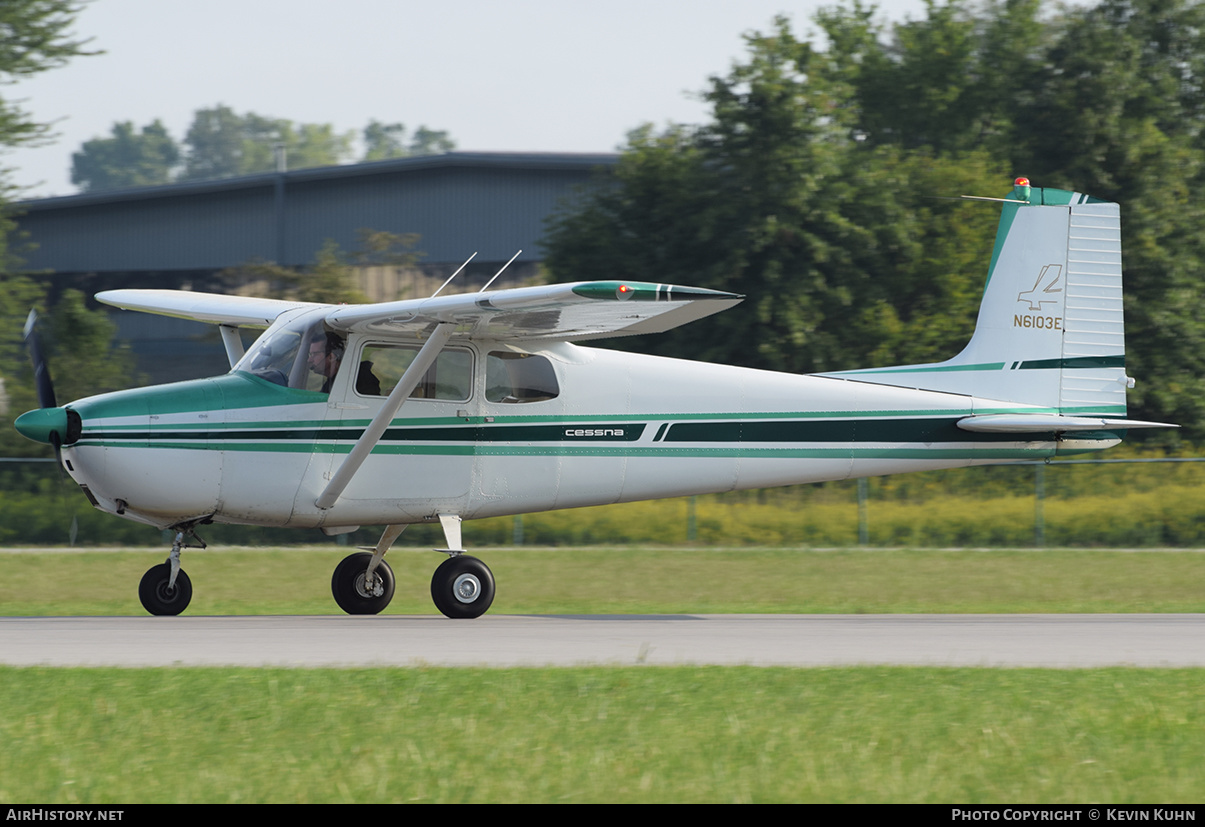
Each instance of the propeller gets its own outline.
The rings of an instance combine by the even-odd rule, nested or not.
[[[42,352],[39,338],[36,331],[37,317],[36,310],[31,309],[23,329],[23,340],[28,350],[33,365],[35,382],[38,401],[41,408],[53,408],[58,407],[48,366]]]
[[[75,441],[70,433],[70,415],[66,408],[58,407],[49,370],[36,330],[37,318],[36,310],[31,310],[24,327],[23,338],[29,352],[33,368],[37,395],[40,408],[21,415],[14,423],[17,430],[26,437],[52,446],[60,469],[62,468],[61,445]]]
[[[37,332],[37,310],[31,310],[24,325],[23,338],[33,366],[36,391],[40,408],[23,414],[17,418],[14,424],[17,430],[28,438],[52,445],[60,482],[66,479],[62,453],[63,443],[72,444],[78,439],[82,428],[80,417],[76,412],[58,406],[48,365]],[[68,536],[69,544],[74,547],[78,534],[78,515],[73,513]]]

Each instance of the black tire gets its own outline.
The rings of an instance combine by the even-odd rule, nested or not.
[[[395,577],[390,567],[383,559],[374,571],[374,576],[377,580],[377,588],[370,590],[365,588],[365,573],[373,555],[367,552],[357,552],[346,557],[338,565],[333,573],[331,585],[335,601],[344,612],[354,615],[378,614],[389,605],[395,590]]]
[[[495,596],[495,582],[491,570],[479,559],[464,555],[451,556],[436,569],[431,582],[432,598],[438,610],[447,617],[458,619],[479,617],[489,609]]]
[[[153,567],[144,574],[139,586],[139,597],[143,606],[150,614],[158,616],[176,616],[183,612],[190,603],[192,595],[192,587],[190,579],[182,569],[178,573],[174,587],[168,590],[171,572],[170,564],[165,563]]]

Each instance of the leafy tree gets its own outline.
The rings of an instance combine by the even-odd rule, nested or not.
[[[440,154],[452,151],[456,148],[456,144],[450,137],[448,132],[441,130],[431,130],[424,126],[420,126],[415,132],[409,148],[409,154],[413,156]]]
[[[275,297],[305,301],[335,303],[366,303],[370,300],[356,285],[356,268],[377,266],[410,267],[417,263],[422,254],[414,249],[420,239],[419,234],[400,234],[361,228],[357,234],[357,249],[346,255],[333,240],[327,240],[316,254],[312,264],[298,270],[267,261],[255,260],[223,271],[219,275],[235,289],[252,282],[263,282],[263,290]]]
[[[94,53],[84,51],[85,41],[76,40],[69,31],[82,5],[72,0],[6,0],[0,7],[0,85],[13,85],[26,78],[63,65],[72,57]],[[39,142],[50,137],[51,125],[37,122],[16,102],[5,96],[0,96],[0,145],[10,147]]]
[[[367,303],[368,299],[354,284],[354,269],[335,242],[328,239],[316,254],[314,263],[305,269],[296,280],[295,297],[302,301],[334,303]]]
[[[12,274],[21,265],[13,244],[14,223],[2,206],[17,194],[0,169],[0,328],[6,332],[0,339],[0,375],[3,379],[8,410],[0,416],[0,452],[8,455],[28,453],[29,442],[21,438],[9,427],[16,414],[36,405],[28,362],[19,337],[28,309],[44,303],[44,289],[32,279]],[[72,57],[89,54],[83,41],[76,39],[70,31],[81,5],[70,0],[6,0],[0,7],[0,86],[12,86],[24,79],[63,65]],[[8,95],[0,95],[0,149],[34,144],[50,138],[51,126],[37,121]],[[18,441],[26,444],[17,448]]]
[[[357,249],[352,252],[351,260],[356,266],[367,267],[377,266],[406,267],[415,267],[423,254],[415,249],[422,236],[417,233],[395,233],[365,228],[361,228],[357,233]]]
[[[276,147],[284,147],[287,168],[296,169],[342,164],[354,158],[355,132],[339,132],[330,124],[308,124],[251,113],[239,114],[227,106],[221,105],[197,111],[181,145],[173,139],[158,119],[137,132],[131,122],[114,123],[110,137],[90,139],[73,155],[72,181],[84,191],[99,191],[121,187],[156,185],[176,181],[193,181],[269,172],[277,169]],[[440,153],[456,148],[447,132],[420,127],[409,139],[403,124],[386,124],[373,120],[363,132],[366,161]]]
[[[337,133],[330,124],[295,124],[290,120],[266,117],[253,113],[239,115],[228,107],[221,105],[208,109],[197,110],[184,142],[187,148],[184,170],[179,180],[200,180],[273,171],[276,167],[274,146],[283,143],[290,169],[339,164],[350,158],[353,133]]]
[[[401,157],[405,157],[408,153],[404,140],[406,128],[402,123],[386,124],[372,119],[363,131],[363,139],[365,150],[362,160],[366,162]]]
[[[608,184],[568,206],[551,222],[546,242],[550,270],[565,277],[628,277],[701,284],[748,294],[744,308],[658,339],[629,343],[644,350],[787,370],[814,370],[937,359],[951,354],[970,332],[996,217],[989,208],[932,201],[929,196],[999,193],[1014,175],[1120,202],[1125,250],[1129,367],[1140,383],[1131,398],[1133,416],[1180,422],[1192,436],[1205,432],[1205,327],[1196,316],[1205,290],[1202,189],[1205,165],[1205,5],[1197,0],[1105,0],[1092,8],[1066,7],[1049,16],[1038,0],[928,1],[924,18],[889,26],[855,0],[817,15],[826,48],[796,37],[783,18],[768,33],[749,35],[747,57],[724,76],[711,78],[702,96],[712,109],[705,125],[635,130]]]
[[[372,161],[414,156],[446,153],[455,149],[456,145],[447,132],[432,130],[423,125],[418,128],[407,145],[406,140],[406,128],[402,123],[386,124],[372,120],[363,131],[363,141],[366,149],[362,161]]]
[[[183,180],[200,180],[238,175],[247,172],[244,157],[247,150],[242,119],[228,107],[218,106],[211,109],[198,110],[184,140],[186,151],[185,168],[179,177]]]
[[[33,308],[39,311],[39,334],[60,404],[90,395],[129,387],[140,382],[128,345],[115,342],[116,327],[103,309],[88,310],[82,293],[76,290],[65,290],[55,305],[45,312],[46,288],[27,276],[9,276],[0,281],[0,325],[12,334],[0,341],[0,359],[9,408],[0,417],[0,456],[30,456],[49,455],[49,449],[22,438],[11,425],[17,416],[38,406],[29,358],[20,337],[28,312]]]
[[[128,387],[138,382],[132,355],[127,344],[115,342],[117,328],[104,309],[90,310],[86,307],[84,293],[70,289],[64,291],[49,313],[46,342],[48,358],[54,364],[53,375],[56,392],[62,402]]]
[[[702,97],[712,105],[712,120],[701,128],[674,127],[659,133],[648,127],[633,132],[609,186],[553,219],[546,243],[548,265],[555,273],[580,278],[626,277],[694,284],[744,293],[749,297],[743,309],[657,337],[619,344],[647,351],[791,371],[819,371],[949,355],[969,332],[990,247],[991,215],[925,197],[961,186],[996,192],[1009,179],[992,175],[982,157],[960,164],[925,153],[912,156],[855,140],[848,84],[824,76],[831,58],[793,35],[783,18],[769,35],[748,35],[749,60],[722,77],[713,77]]]
[[[169,183],[181,158],[180,148],[160,121],[156,120],[137,133],[130,121],[114,124],[111,138],[96,138],[84,143],[80,151],[73,154],[71,180],[85,192],[114,189],[123,187],[150,186]]]

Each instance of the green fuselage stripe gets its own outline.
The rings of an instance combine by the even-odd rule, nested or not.
[[[387,429],[374,454],[518,456],[745,457],[817,458],[832,457],[902,458],[982,457],[987,458],[1021,458],[1050,453],[1055,433],[1013,434],[967,432],[956,427],[959,416],[872,419],[691,421],[664,424],[656,430],[661,439],[654,444],[636,445],[650,425],[643,422],[562,422],[558,424],[460,424],[453,426],[395,427]],[[327,427],[311,427],[182,429],[168,425],[138,430],[86,428],[76,447],[128,447],[278,453],[348,453],[364,429],[340,424]],[[1091,438],[1108,439],[1113,434],[1104,432]]]

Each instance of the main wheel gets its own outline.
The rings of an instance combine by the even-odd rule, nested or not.
[[[439,611],[449,618],[476,618],[485,613],[492,603],[495,593],[495,582],[491,570],[479,559],[464,555],[450,557],[436,569],[431,582],[432,598]]]
[[[158,616],[177,616],[189,605],[192,595],[192,587],[190,579],[182,569],[178,573],[174,587],[168,588],[172,569],[167,562],[150,568],[144,575],[139,586],[139,597],[143,606],[150,614]]]
[[[350,555],[342,560],[333,573],[331,586],[334,598],[339,607],[349,614],[377,614],[386,608],[394,595],[395,585],[394,573],[383,559],[374,571],[371,583],[366,582],[367,567],[373,556],[367,552],[358,552]]]

